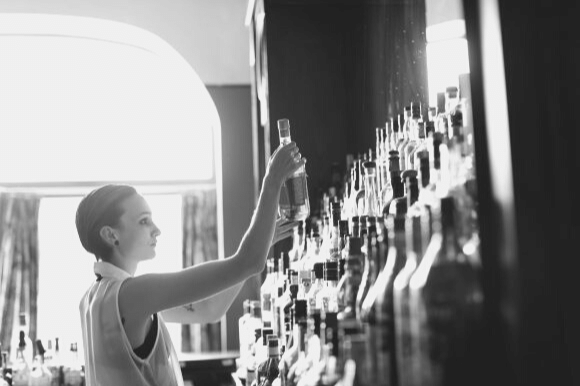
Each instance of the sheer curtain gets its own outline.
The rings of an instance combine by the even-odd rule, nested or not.
[[[40,200],[37,196],[0,193],[0,309],[2,317],[0,328],[0,342],[3,350],[11,350],[14,328],[18,326],[18,317],[20,313],[24,313],[28,316],[29,334],[33,342],[36,340],[37,322],[38,265],[38,212]]]
[[[189,192],[183,196],[182,208],[183,244],[183,266],[187,267],[218,258],[217,213],[217,195],[214,189]],[[221,322],[212,324],[195,324],[182,326],[182,352],[213,352],[221,350]]]

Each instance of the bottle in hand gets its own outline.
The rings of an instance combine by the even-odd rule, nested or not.
[[[310,213],[309,197],[308,193],[305,167],[302,166],[292,174],[285,182],[280,193],[279,206],[279,212],[281,217],[290,221],[301,221],[306,219]],[[280,146],[284,146],[291,141],[290,130],[290,124],[288,119],[279,119],[277,122],[280,140]]]

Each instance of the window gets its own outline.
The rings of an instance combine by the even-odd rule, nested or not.
[[[452,20],[427,27],[427,56],[429,99],[429,106],[437,106],[437,93],[445,91],[446,87],[451,86],[459,86],[459,75],[469,73],[468,48],[467,41],[465,37],[465,24],[464,20]]]
[[[0,14],[0,136],[4,139],[0,157],[0,190],[35,193],[42,196],[39,217],[39,256],[38,337],[44,339],[61,338],[61,350],[68,350],[71,342],[77,342],[82,355],[79,301],[94,278],[92,266],[95,259],[81,247],[75,227],[75,213],[82,196],[97,186],[107,183],[130,183],[145,196],[152,208],[154,219],[161,230],[156,259],[143,264],[138,273],[171,271],[182,267],[181,192],[198,188],[215,188],[218,196],[218,242],[223,256],[221,216],[221,148],[220,123],[216,108],[207,90],[191,66],[169,44],[150,32],[122,23],[84,17],[34,14]],[[176,349],[180,350],[180,325],[168,325]]]

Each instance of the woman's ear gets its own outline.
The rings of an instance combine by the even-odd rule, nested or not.
[[[115,231],[112,227],[108,226],[103,226],[99,232],[100,236],[103,240],[106,243],[112,247],[116,245],[118,245],[118,240],[117,235]]]

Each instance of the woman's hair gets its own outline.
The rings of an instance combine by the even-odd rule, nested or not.
[[[80,240],[85,250],[95,255],[97,258],[108,259],[112,251],[112,247],[103,240],[100,234],[100,230],[105,226],[117,226],[124,211],[121,205],[125,199],[137,193],[136,189],[127,185],[106,185],[94,190],[82,199],[77,209],[76,216],[76,225]]]

